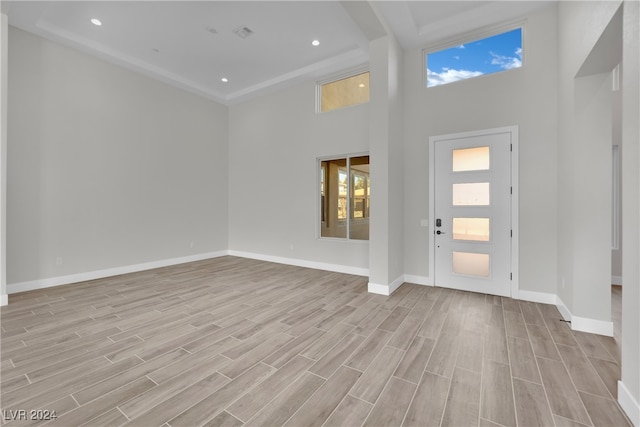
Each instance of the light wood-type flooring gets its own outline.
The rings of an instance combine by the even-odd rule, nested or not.
[[[404,284],[390,298],[367,293],[367,278],[231,257],[220,258],[10,296],[10,305],[1,308],[1,385],[2,425],[91,426],[282,426],[581,426],[629,426],[615,399],[620,369],[618,348],[612,338],[571,331],[554,306],[433,287]],[[54,412],[56,419],[40,420]]]

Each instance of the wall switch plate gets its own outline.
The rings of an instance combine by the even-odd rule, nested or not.
[[[421,227],[428,227],[429,222],[428,219],[421,219],[420,224]]]

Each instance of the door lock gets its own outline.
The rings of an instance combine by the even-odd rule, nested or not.
[[[438,235],[445,234],[445,233],[439,230],[437,230],[436,233]]]
[[[439,217],[437,220],[436,218],[436,224],[435,222],[436,227],[441,227],[442,223],[442,221]]]

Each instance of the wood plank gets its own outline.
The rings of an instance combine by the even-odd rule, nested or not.
[[[228,412],[241,420],[248,420],[256,414],[274,398],[278,393],[289,385],[313,364],[312,360],[300,356],[296,356],[283,366],[276,372],[249,392],[242,396],[226,409]]]
[[[532,346],[535,355],[539,357],[560,361],[561,359],[554,342],[546,327],[537,325],[527,324],[526,326],[529,333]]]
[[[138,426],[143,427],[153,425],[162,425],[171,419],[224,385],[230,381],[219,373],[215,373],[206,377],[194,384],[179,392],[174,394],[168,399],[160,403],[126,423],[125,426]]]
[[[170,400],[173,396],[199,382],[202,378],[206,378],[212,376],[216,376],[218,368],[228,363],[230,359],[217,355],[208,359],[203,363],[192,365],[188,365],[190,368],[160,384],[156,387],[137,397],[119,406],[119,409],[130,419],[137,418],[166,401]]]
[[[558,344],[557,347],[575,387],[578,391],[582,391],[611,399],[611,396],[605,385],[596,373],[593,366],[579,348],[575,347],[562,345]],[[617,378],[615,381],[617,387]],[[616,368],[618,366],[613,364]]]
[[[465,370],[460,368],[456,368],[453,373],[449,392],[442,421],[442,425],[460,426],[473,426],[478,425],[479,421],[480,397],[481,374]]]
[[[310,373],[304,373],[260,411],[252,418],[246,422],[247,425],[254,426],[281,426],[294,414],[325,381],[321,378]]]
[[[362,371],[366,369],[375,358],[379,352],[386,344],[392,335],[392,333],[384,330],[375,330],[365,341],[361,346],[347,362],[346,366]]]
[[[507,427],[516,425],[515,410],[510,369],[509,365],[505,365],[491,360],[485,360],[483,365],[482,376],[482,387],[480,416],[485,419],[492,421]]]
[[[609,398],[605,398],[589,394],[590,393],[578,392],[594,425],[599,426],[633,427],[628,419],[624,414],[617,403]]]
[[[570,419],[589,425],[590,421],[589,417],[580,399],[562,362],[538,357],[537,359],[544,386],[547,393],[548,399],[552,413]]]
[[[450,379],[426,372],[425,372],[415,394],[413,401],[407,412],[403,425],[409,427],[421,427],[440,426],[450,386]]]
[[[329,378],[353,353],[362,343],[365,339],[363,336],[352,333],[343,338],[342,340],[312,366],[308,371],[325,378]]]
[[[400,361],[404,355],[404,351],[390,347],[384,347],[364,373],[358,382],[350,392],[353,396],[374,404]]]
[[[550,426],[554,425],[553,419],[547,400],[544,388],[540,385],[514,378],[513,383],[514,396],[518,425],[525,426]]]
[[[439,337],[433,350],[431,356],[427,365],[426,370],[437,375],[439,375],[450,378],[453,373],[455,365],[455,358],[453,355],[457,354],[459,343],[457,336],[443,333]]]
[[[524,340],[510,336],[508,339],[509,355],[512,373],[513,377],[539,384],[542,384],[538,370],[538,368],[535,356],[529,340]]]
[[[350,395],[347,395],[338,406],[333,413],[323,425],[327,427],[340,426],[362,426],[373,406],[372,404],[356,398]]]
[[[418,384],[428,361],[435,344],[434,340],[416,336],[403,357],[393,375],[397,377]]]
[[[323,384],[300,408],[284,425],[289,427],[302,426],[321,426],[332,413],[360,377],[361,372],[345,367],[341,367],[338,371]]]
[[[383,391],[365,422],[364,425],[368,427],[401,425],[414,393],[417,385],[398,378],[392,377]]]
[[[240,396],[246,393],[273,373],[275,369],[265,364],[258,363],[244,373],[217,390],[169,421],[170,426],[188,426],[201,425],[207,422],[224,409]]]

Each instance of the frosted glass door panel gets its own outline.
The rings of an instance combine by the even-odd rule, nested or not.
[[[453,273],[456,274],[470,276],[475,276],[488,278],[490,271],[490,255],[488,254],[460,252],[452,252],[453,266]]]
[[[480,182],[478,183],[460,183],[452,184],[452,206],[490,206],[490,183],[486,182]]]
[[[490,240],[490,218],[453,218],[453,240],[459,240],[470,241],[489,242]]]
[[[453,150],[452,157],[452,166],[453,172],[462,172],[469,171],[490,170],[490,148],[486,146],[484,147],[478,147]]]

